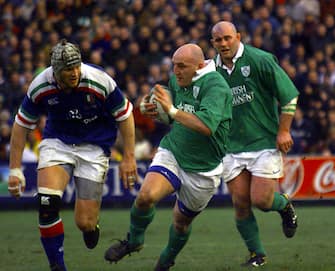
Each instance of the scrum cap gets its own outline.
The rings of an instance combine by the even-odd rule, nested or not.
[[[81,61],[81,54],[79,48],[75,45],[66,41],[66,39],[62,39],[56,46],[54,46],[51,52],[51,65],[53,69],[56,74],[60,72],[63,69],[67,67],[75,66],[76,65],[80,65]]]

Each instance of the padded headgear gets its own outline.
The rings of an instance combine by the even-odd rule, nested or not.
[[[80,65],[81,63],[81,54],[79,48],[75,45],[66,41],[66,39],[62,39],[56,46],[54,46],[51,52],[51,65],[56,75],[57,74],[62,70],[62,69],[73,66]]]

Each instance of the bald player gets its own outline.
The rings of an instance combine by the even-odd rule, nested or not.
[[[129,232],[126,239],[112,245],[105,253],[105,260],[112,262],[116,262],[132,252],[141,250],[144,243],[144,235],[147,228],[154,218],[156,204],[163,198],[176,192],[177,197],[173,211],[173,220],[170,226],[168,243],[161,253],[154,270],[168,270],[174,265],[175,259],[186,243],[191,233],[191,224],[193,220],[207,205],[219,184],[222,171],[222,165],[221,161],[226,151],[226,141],[231,121],[232,97],[229,87],[221,75],[215,71],[215,65],[213,60],[205,62],[203,53],[200,47],[194,44],[186,44],[177,49],[173,55],[174,75],[170,78],[168,86],[172,95],[172,101],[159,84],[155,86],[156,99],[173,120],[170,132],[164,136],[148,170],[141,188],[132,206]],[[143,113],[148,116],[155,117],[155,113],[151,112],[156,106],[147,102],[147,98],[144,98],[143,105],[146,109]]]
[[[250,253],[250,257],[244,265],[249,266],[260,266],[266,264],[266,253],[261,242],[257,222],[252,210],[252,205],[263,211],[276,211],[281,215],[283,231],[286,237],[290,238],[294,236],[297,226],[297,218],[294,208],[287,195],[276,192],[278,185],[278,178],[283,177],[283,164],[282,155],[289,151],[293,143],[290,133],[290,128],[297,102],[298,92],[294,85],[272,54],[242,43],[240,34],[232,23],[225,21],[220,21],[212,29],[212,37],[211,41],[218,54],[214,59],[217,71],[223,76],[229,85],[233,96],[233,119],[228,141],[227,154],[223,159],[223,179],[227,184],[235,210],[236,226]],[[278,109],[278,104],[280,108],[280,115]]]

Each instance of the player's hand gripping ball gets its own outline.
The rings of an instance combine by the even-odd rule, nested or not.
[[[161,122],[168,125],[169,124],[173,121],[172,120],[170,116],[164,110],[159,102],[155,99],[154,89],[153,87],[150,91],[150,95],[149,102],[157,105],[156,111],[158,112],[158,115],[156,119]],[[162,85],[163,89],[168,93],[171,99],[172,99],[171,93],[168,87]]]

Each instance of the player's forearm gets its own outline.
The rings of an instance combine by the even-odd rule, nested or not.
[[[119,124],[119,128],[123,141],[123,156],[126,157],[134,157],[135,141],[135,127],[133,115],[132,113],[127,119],[120,122]]]
[[[280,116],[279,127],[278,131],[282,131],[285,132],[283,131],[289,132],[290,130],[291,125],[293,120],[293,115],[289,114],[282,113]]]
[[[173,117],[175,121],[177,121],[183,125],[187,127],[204,135],[209,136],[211,135],[211,131],[198,117],[193,114],[185,112],[181,110],[178,110],[174,117]]]
[[[19,168],[21,167],[22,155],[25,147],[27,136],[30,131],[30,130],[21,126],[16,123],[14,123],[12,130],[10,144],[10,156],[9,167],[12,168]]]

